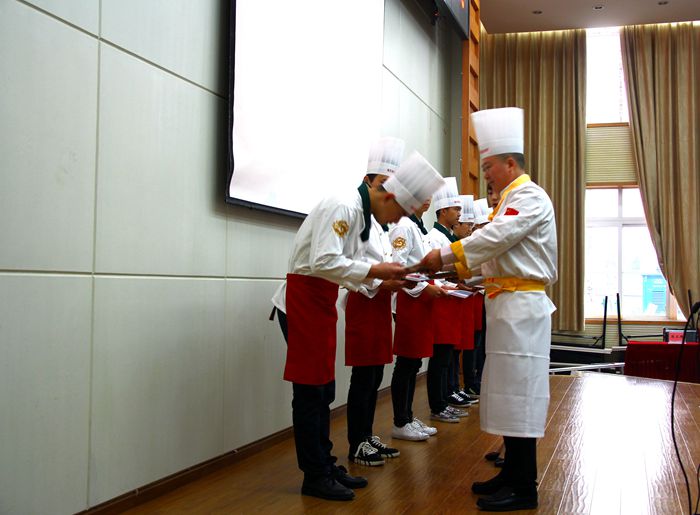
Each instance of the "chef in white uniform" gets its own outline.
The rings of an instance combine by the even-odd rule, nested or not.
[[[432,420],[454,423],[459,422],[459,418],[469,415],[467,411],[460,408],[471,404],[459,397],[451,398],[448,386],[454,348],[461,343],[461,313],[466,301],[450,295],[435,299],[433,306],[433,317],[434,337],[433,354],[429,360],[427,374],[427,391]],[[444,186],[433,195],[432,208],[436,213],[436,221],[427,236],[429,245],[433,248],[448,246],[457,239],[452,232],[452,227],[459,221],[462,205],[455,177],[446,177]],[[449,282],[436,281],[436,284],[449,289],[456,289],[457,285]]]
[[[484,510],[507,511],[537,507],[536,438],[543,437],[549,398],[549,359],[551,340],[551,315],[556,308],[545,293],[545,287],[557,281],[557,248],[555,218],[551,201],[543,189],[534,183],[524,171],[523,140],[523,111],[517,107],[478,111],[471,115],[480,148],[482,172],[487,183],[500,193],[500,201],[491,215],[491,223],[465,239],[431,252],[422,262],[426,269],[437,270],[453,262],[462,276],[468,277],[471,270],[480,265],[487,293],[486,307],[487,319],[486,361],[482,381],[480,417],[482,431],[505,436],[506,450],[504,469],[489,481],[473,483],[472,490],[483,497],[476,504]]]
[[[304,475],[301,494],[336,500],[350,500],[355,497],[352,489],[367,486],[367,479],[350,476],[344,468],[335,466],[336,458],[331,455],[332,443],[330,439],[330,405],[335,399],[336,329],[337,316],[336,305],[339,284],[354,292],[376,280],[399,279],[405,277],[405,269],[397,263],[370,263],[363,258],[363,251],[370,236],[372,215],[380,223],[397,222],[402,216],[411,214],[443,184],[443,179],[421,155],[415,151],[381,187],[369,188],[363,182],[357,190],[326,198],[313,208],[302,224],[295,238],[287,278],[272,298],[288,343],[284,379],[293,383],[292,416],[298,464]]]

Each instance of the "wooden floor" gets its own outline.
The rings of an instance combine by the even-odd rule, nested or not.
[[[673,382],[591,373],[576,377],[551,376],[551,398],[546,436],[538,443],[539,492],[540,508],[516,513],[565,514],[687,514],[687,498],[684,481],[676,460],[670,429],[670,402]],[[391,405],[389,395],[379,401],[374,431],[401,450],[401,456],[380,467],[349,466],[351,473],[366,476],[370,482],[369,487],[356,491],[355,501],[333,502],[300,495],[301,473],[297,468],[293,442],[290,438],[266,450],[132,510],[127,513],[241,513],[280,514],[375,513],[379,514],[424,513],[479,513],[475,505],[477,497],[469,491],[472,481],[489,479],[498,471],[483,458],[485,452],[499,449],[499,437],[482,433],[479,428],[479,408],[471,409],[471,415],[458,424],[438,424],[439,433],[426,442],[408,442],[389,439],[391,424]],[[677,437],[695,501],[698,495],[694,469],[700,461],[700,385],[679,384],[676,402]],[[332,420],[332,438],[341,464],[347,464],[346,418],[342,416]],[[420,379],[416,394],[416,416],[429,421],[424,379]]]

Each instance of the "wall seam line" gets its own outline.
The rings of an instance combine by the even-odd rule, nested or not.
[[[101,75],[101,50],[102,0],[100,0],[98,8],[97,68],[96,115],[95,162],[94,188],[93,195],[93,245],[91,279],[91,307],[88,385],[88,420],[86,482],[86,508],[90,507],[91,492],[93,485],[92,474],[93,470],[92,464],[92,456],[93,390],[95,335],[96,305],[96,280],[97,228],[99,164],[100,136]]]

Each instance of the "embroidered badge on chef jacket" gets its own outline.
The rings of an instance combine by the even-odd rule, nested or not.
[[[397,249],[402,249],[406,247],[406,240],[402,237],[397,237],[392,243],[393,248],[399,250]]]
[[[342,238],[347,234],[349,230],[349,226],[347,222],[343,220],[338,220],[333,222],[332,226],[333,230],[338,236]]]
[[[504,213],[504,215],[518,215],[519,213],[516,209],[509,207],[508,207]]]

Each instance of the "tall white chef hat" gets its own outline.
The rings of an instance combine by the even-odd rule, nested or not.
[[[462,209],[459,220],[460,223],[473,223],[474,219],[474,200],[473,195],[460,195],[459,197],[461,201]]]
[[[461,202],[457,186],[456,178],[452,177],[446,177],[444,186],[434,193],[432,201],[432,207],[435,211],[451,207],[461,207]]]
[[[397,202],[411,215],[444,184],[444,179],[421,154],[415,151],[405,159],[393,175],[383,185],[385,190],[394,194]]]
[[[390,176],[393,175],[400,165],[403,155],[405,146],[405,142],[400,139],[392,137],[382,137],[375,141],[370,148],[367,167],[367,174],[378,174]]]
[[[524,111],[519,108],[510,107],[495,109],[483,110],[471,114],[471,118],[477,138],[481,158],[507,153],[524,153]]]
[[[473,223],[476,225],[480,225],[489,222],[488,217],[492,210],[492,209],[488,207],[488,203],[486,198],[481,198],[474,201],[474,219]]]

